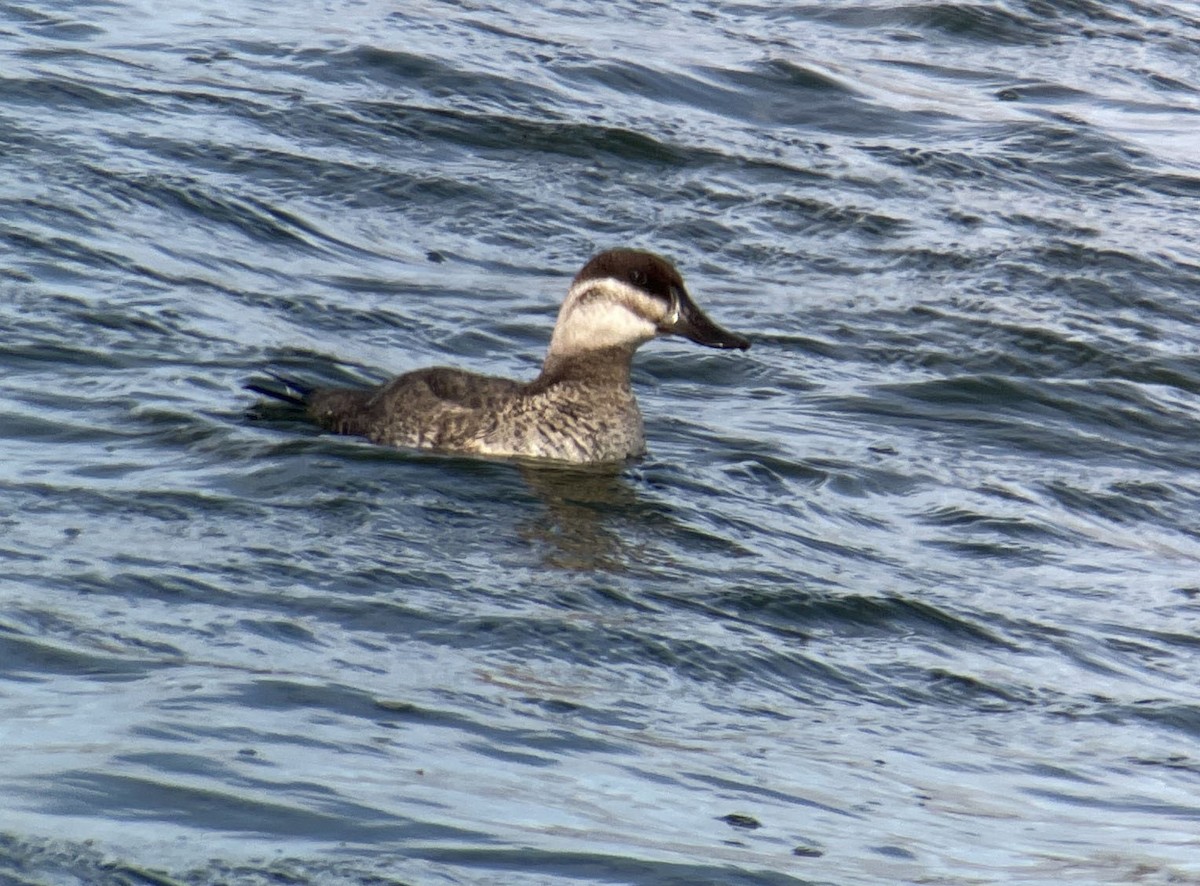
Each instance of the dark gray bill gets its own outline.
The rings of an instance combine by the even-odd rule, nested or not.
[[[679,287],[672,286],[671,291],[674,303],[673,317],[667,319],[660,328],[662,332],[680,335],[702,345],[717,348],[747,350],[751,343],[744,337],[721,328],[711,320],[694,304],[686,291]]]

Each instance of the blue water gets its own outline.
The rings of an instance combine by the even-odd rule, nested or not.
[[[1200,8],[1189,2],[590,3],[214,4],[50,3],[0,4],[0,862],[0,884],[576,884],[1200,883],[1200,234]],[[634,367],[650,454],[616,471],[565,471],[388,450],[257,412],[243,382],[267,366],[315,380],[361,385],[431,363],[527,378],[536,373],[566,284],[588,255],[615,244],[653,249],[675,259],[699,305],[755,345],[744,355],[664,339],[644,347]]]

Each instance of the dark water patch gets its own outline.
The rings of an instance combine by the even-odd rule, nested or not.
[[[943,115],[933,110],[899,112],[894,108],[886,108],[861,96],[849,78],[799,65],[786,59],[773,59],[748,70],[707,70],[707,77],[712,81],[729,84],[727,88],[697,100],[697,106],[708,109],[717,98],[717,106],[728,115],[757,125],[781,128],[785,130],[819,128],[822,132],[853,136],[873,135],[883,130],[898,132],[914,132],[935,127]]]
[[[524,33],[512,27],[481,19],[474,19],[472,23],[472,27],[482,33],[497,35],[507,40],[539,47],[567,51],[572,48],[570,43],[562,39],[555,39],[532,33]],[[532,57],[536,61],[541,62],[547,60],[547,55],[539,54]],[[395,17],[402,18],[403,13],[393,13]]]
[[[1030,4],[1019,4],[1017,9],[977,6],[949,3],[915,3],[895,7],[881,8],[868,5],[851,5],[832,10],[806,11],[805,16],[852,29],[876,29],[893,32],[893,39],[915,39],[919,33],[946,42],[966,41],[984,45],[1008,45],[1045,46],[1058,42],[1072,33],[1072,19],[1058,24],[1056,15],[1046,15],[1049,9],[1029,10]]]
[[[541,154],[579,158],[607,156],[617,160],[659,167],[677,167],[689,162],[703,162],[712,152],[689,150],[632,129],[602,124],[528,120],[504,116],[442,109],[414,108],[363,102],[355,106],[358,113],[371,120],[389,135],[397,138],[446,142],[473,150]]]
[[[289,642],[288,635],[313,630],[301,624],[306,619],[364,633],[364,637],[410,637],[425,631],[448,630],[455,622],[456,613],[440,614],[395,602],[379,600],[372,603],[351,602],[356,596],[371,597],[387,594],[403,582],[403,572],[387,564],[342,575],[326,555],[280,550],[263,557],[264,563],[276,558],[280,563],[277,569],[242,569],[237,558],[223,567],[181,563],[178,570],[183,574],[166,581],[156,575],[163,563],[153,558],[139,562],[127,556],[114,557],[115,564],[127,566],[125,571],[83,572],[71,577],[71,586],[76,592],[121,599],[133,596],[174,606],[197,605],[204,606],[237,605],[261,618],[283,624],[281,640]],[[280,589],[292,587],[299,582],[317,592],[325,591],[330,597],[281,593]],[[253,556],[253,551],[232,551],[232,557]],[[236,575],[246,586],[231,586],[230,579]],[[290,560],[293,564],[291,570],[283,567]],[[437,588],[436,582],[430,582],[429,589]],[[140,572],[129,569],[140,565]]]
[[[811,706],[834,704],[852,699],[855,704],[872,705],[882,709],[896,709],[904,704],[886,683],[872,679],[871,675],[860,668],[844,665],[834,665],[821,660],[816,655],[803,655],[794,651],[781,654],[762,652],[751,653],[746,657],[753,666],[754,676],[745,680],[748,685],[756,685],[782,694],[792,705]]]
[[[100,27],[69,18],[65,16],[26,6],[20,6],[13,4],[5,4],[0,12],[6,18],[16,21],[31,36],[67,41],[82,41],[105,34]],[[100,3],[85,3],[80,5],[103,9],[108,4]]]
[[[108,84],[82,82],[77,78],[43,74],[36,77],[0,77],[0,88],[3,92],[6,107],[21,106],[34,110],[52,109],[61,113],[77,113],[98,112],[134,115],[153,111],[150,103],[122,89],[106,88]]]
[[[1157,193],[1167,196],[1178,197],[1193,199],[1200,193],[1200,176],[1175,173],[1157,173],[1147,175],[1147,186]]]
[[[1200,762],[1186,754],[1176,754],[1164,758],[1142,757],[1131,758],[1127,761],[1134,765],[1155,768],[1159,767],[1174,771],[1181,771],[1200,776]]]
[[[732,863],[694,864],[615,856],[589,852],[547,852],[528,849],[459,849],[419,848],[413,853],[428,860],[467,867],[475,872],[492,871],[510,875],[533,870],[549,873],[574,881],[623,883],[634,882],[655,886],[674,886],[685,883],[719,883],[731,886],[802,886],[814,882],[783,873],[764,870],[747,870]]]
[[[237,755],[238,763],[270,766],[275,765],[262,759],[255,747],[268,746],[275,752],[291,747],[310,750],[315,749],[336,753],[348,749],[342,742],[323,740],[314,734],[271,731],[251,726],[231,725],[215,725],[199,722],[194,719],[185,719],[180,722],[160,722],[150,725],[132,727],[128,732],[133,739],[160,747],[164,743],[211,746],[215,743],[223,747],[240,746]],[[161,708],[166,715],[185,714],[198,710],[199,706],[191,705],[184,701],[167,700]],[[366,741],[353,749],[360,753],[379,754],[378,749]]]
[[[627,649],[631,665],[646,657],[657,661],[664,653],[674,658],[673,669],[702,681],[711,681],[710,671],[731,682],[762,681],[773,687],[787,687],[787,691],[805,699],[851,697],[887,706],[897,704],[897,694],[891,687],[895,674],[890,674],[882,685],[860,670],[821,661],[816,639],[837,636],[848,642],[851,638],[902,638],[907,642],[925,642],[933,645],[958,644],[1016,650],[1014,643],[979,624],[922,602],[894,599],[776,597],[757,601],[750,590],[741,588],[714,596],[712,602],[699,606],[659,594],[653,598],[665,611],[689,609],[708,615],[711,625],[720,624],[731,633],[755,637],[751,648],[739,651],[736,657],[720,653],[720,648],[692,642],[662,644],[660,649],[631,649],[626,642],[601,641],[611,652],[603,660],[612,662],[619,647]],[[762,645],[762,631],[784,642],[775,650]],[[688,662],[706,662],[704,671],[688,666]],[[947,681],[954,675],[942,674]]]
[[[1138,73],[1157,89],[1170,93],[1181,93],[1193,95],[1200,91],[1197,86],[1164,74],[1149,70],[1139,70]]]
[[[1174,508],[1165,511],[1163,504],[1173,498],[1165,488],[1156,485],[1148,497],[1136,486],[1131,488],[1129,484],[1116,484],[1101,488],[1089,488],[1058,479],[1049,481],[1044,487],[1044,491],[1055,501],[1071,512],[1093,515],[1119,524],[1140,523],[1144,521],[1157,522],[1167,517],[1174,518]]]
[[[564,725],[582,723],[602,734],[611,735],[615,732],[633,733],[642,727],[640,716],[645,712],[644,706],[633,702],[622,702],[620,709],[597,708],[587,707],[564,699],[531,696],[521,699],[524,704],[535,707]],[[581,750],[591,749],[607,753],[624,753],[623,748],[615,742],[596,741],[586,743]]]
[[[162,367],[165,359],[174,358],[181,347],[203,348],[207,337],[193,329],[174,328],[149,317],[143,309],[126,305],[60,312],[53,322],[25,324],[20,337],[34,340],[6,345],[0,352],[0,363],[11,371],[10,377],[20,384],[20,399],[30,412],[76,409],[94,403],[107,385],[123,392],[130,376],[145,378],[146,371]],[[74,325],[87,330],[86,343],[72,337],[56,341],[38,333],[38,326]],[[44,374],[56,370],[64,374],[77,373],[58,389],[48,391],[44,385]],[[100,402],[93,411],[98,415],[120,403],[115,400]],[[210,380],[198,372],[191,380],[198,384],[211,384]],[[170,318],[171,311],[156,312],[159,319]],[[99,378],[88,371],[102,371]]]
[[[378,728],[405,730],[433,728],[454,736],[479,754],[537,766],[556,765],[563,754],[622,754],[626,752],[619,743],[564,727],[531,729],[502,725],[495,721],[497,713],[494,704],[455,693],[446,694],[445,701],[450,705],[475,709],[471,713],[457,712],[450,707],[438,708],[397,700],[375,699],[349,686],[320,686],[268,679],[259,679],[233,688],[227,700],[239,706],[263,712],[293,710],[314,718],[335,717],[366,721]],[[591,718],[579,718],[580,724],[591,719],[611,727],[614,718],[598,714]],[[201,700],[191,697],[184,702],[189,710],[196,708]],[[371,754],[381,754],[385,752],[366,746]],[[234,740],[224,730],[222,740]],[[192,727],[184,731],[193,735]],[[260,735],[256,741],[268,738]]]
[[[1200,648],[1200,637],[1184,632],[1172,630],[1156,630],[1131,627],[1127,625],[1109,626],[1110,633],[1125,635],[1131,643],[1134,651],[1145,658],[1147,664],[1153,665],[1155,660],[1164,661],[1173,661],[1179,656],[1188,656]],[[1110,636],[1110,640],[1118,639]]]
[[[78,623],[68,614],[27,606],[9,611],[10,628],[13,633],[28,637],[41,636],[55,639],[62,643],[99,649],[114,653],[130,651],[168,658],[182,656],[181,650],[172,644],[135,635],[123,634],[117,625],[107,625],[99,627],[85,626]]]
[[[503,618],[490,617],[466,620],[459,623],[459,635],[457,641],[442,632],[428,632],[422,636],[426,641],[455,644],[459,648],[489,649],[503,655],[506,650],[521,648],[528,650],[521,659],[527,663],[533,660],[569,662],[581,658],[593,664],[613,668],[624,666],[651,667],[668,667],[685,679],[713,683],[734,683],[749,678],[753,669],[753,663],[721,654],[719,649],[701,641],[663,635],[649,635],[633,630],[625,623],[606,624],[601,621],[552,621],[548,619],[533,623],[522,617]]]
[[[829,479],[829,472],[816,466],[768,456],[756,456],[755,458],[726,467],[725,472],[732,482],[741,487],[749,485],[773,496],[786,497],[793,495],[792,480],[813,488],[819,487]]]
[[[175,886],[188,880],[179,880],[157,871],[112,860],[86,842],[22,840],[8,834],[0,834],[0,873],[11,886],[22,886],[54,882],[85,882],[99,886],[129,886],[133,884],[146,884],[150,886]]]
[[[51,227],[64,231],[87,232],[96,221],[94,214],[83,206],[66,205],[39,195],[14,197],[9,203],[12,213],[25,217],[26,223],[38,227]]]
[[[1076,193],[1086,193],[1101,198],[1111,198],[1135,193],[1135,188],[1143,183],[1138,166],[1146,159],[1143,153],[1094,129],[1066,114],[1050,113],[1044,125],[1029,127],[1006,140],[1009,148],[1032,157],[1032,166],[1039,177]]]
[[[380,842],[457,838],[477,840],[482,836],[467,830],[413,821],[324,795],[312,796],[309,791],[258,780],[244,779],[238,787],[251,790],[258,796],[241,796],[235,791],[218,791],[134,776],[85,771],[69,772],[58,787],[37,792],[42,803],[60,814],[104,816],[118,820],[167,822],[216,833],[271,834],[310,840],[374,844]],[[287,796],[293,803],[264,800],[264,789]]]
[[[327,245],[348,249],[347,244],[330,237],[297,215],[247,194],[236,195],[213,187],[199,180],[165,175],[141,175],[98,168],[91,169],[106,194],[131,203],[140,203],[169,215],[193,215],[201,222],[211,222],[230,229],[256,243],[270,243],[306,251],[315,251]],[[146,147],[143,139],[139,146]]]
[[[23,636],[12,633],[6,628],[0,628],[0,646],[5,662],[3,679],[22,681],[44,681],[62,675],[82,676],[104,682],[123,682],[142,679],[161,665],[161,661],[131,658],[110,654],[105,655],[56,643],[43,636]],[[166,647],[159,644],[159,651],[166,651]]]
[[[1050,268],[1064,276],[1050,278],[1052,284],[1069,285],[1077,275],[1087,281],[1110,279],[1128,283],[1134,281],[1144,284],[1168,284],[1174,282],[1181,272],[1187,274],[1194,271],[1194,267],[1180,266],[1143,251],[1097,247],[1083,242],[1057,238],[1032,250],[1029,256],[1029,264],[1041,268]],[[1133,297],[1125,305],[1138,304],[1144,297],[1137,286],[1129,286],[1126,294]],[[1020,260],[1020,256],[1012,256],[1016,265]]]
[[[1037,777],[1072,782],[1083,785],[1093,785],[1100,786],[1102,782],[1081,772],[1058,765],[1043,763],[1036,763],[1021,767],[1025,771]]]
[[[103,441],[123,441],[129,439],[127,434],[116,432],[102,426],[84,426],[69,424],[57,419],[45,418],[35,415],[16,415],[0,413],[4,417],[3,429],[0,433],[0,438],[25,441],[37,441],[58,443],[85,442],[92,444]],[[137,469],[132,464],[130,469]]]
[[[186,160],[192,165],[212,170],[223,175],[248,176],[283,198],[309,197],[359,210],[437,203],[445,207],[448,200],[470,204],[485,202],[488,194],[482,183],[425,172],[418,173],[395,168],[384,158],[371,154],[357,158],[319,157],[267,147],[233,144],[210,143],[199,146],[141,135],[131,136],[123,141],[130,148],[149,152],[167,159]],[[292,229],[346,249],[361,248],[311,229],[310,223],[286,214],[279,220]],[[313,127],[330,114],[321,108],[311,107],[289,112],[278,112],[280,117],[307,119]],[[287,124],[282,121],[266,121],[275,131]]]
[[[13,560],[33,562],[40,562],[47,559],[43,554],[10,548],[0,548],[0,558],[7,560]]]
[[[997,541],[962,539],[933,539],[926,542],[930,547],[940,548],[968,559],[982,561],[1006,562],[1028,566],[1042,565],[1052,561],[1051,555],[1022,544],[1011,544]]]
[[[940,705],[952,710],[970,710],[981,713],[1002,713],[1019,711],[1039,706],[1042,700],[1032,688],[1004,684],[941,668],[923,669],[900,665],[890,665],[883,669],[884,675],[903,686],[896,694],[910,706],[923,708]]]
[[[236,138],[208,139],[202,142],[166,135],[156,129],[127,131],[112,134],[113,143],[128,148],[134,158],[149,157],[155,162],[147,165],[175,167],[176,161],[187,161],[186,168],[241,175],[241,180],[248,185],[269,183],[274,176],[259,177],[264,173],[279,173],[294,187],[306,182],[313,184],[321,181],[303,173],[317,170],[338,176],[335,181],[346,181],[350,170],[389,170],[398,163],[386,153],[388,143],[371,121],[357,112],[355,103],[332,104],[292,93],[284,97],[261,93],[227,95],[174,90],[163,96],[184,106],[209,105],[223,118],[271,137],[265,143]],[[292,144],[319,148],[334,144],[346,145],[347,152],[294,150]],[[280,166],[295,151],[294,166]],[[414,145],[410,147],[419,152],[431,150]]]
[[[831,491],[850,498],[866,498],[876,495],[891,495],[902,494],[922,483],[924,478],[915,474],[872,465],[843,463],[832,459],[810,458],[806,463],[827,472],[824,486]],[[871,526],[882,529],[887,527],[887,522],[856,513],[852,521],[859,526]],[[887,455],[889,451],[885,448],[880,454]]]
[[[1076,195],[1081,191],[1108,198],[1134,194],[1144,178],[1137,169],[1142,156],[1128,146],[1088,128],[1076,121],[1051,116],[1047,122],[1001,127],[992,126],[989,133],[973,140],[972,150],[902,147],[890,144],[864,146],[863,150],[873,157],[933,182],[953,183],[956,188],[967,186],[992,189],[1002,186],[1025,192],[1045,193],[1049,188]]]
[[[87,594],[133,596],[142,599],[177,603],[196,602],[210,603],[236,597],[236,592],[232,592],[212,582],[193,577],[180,575],[165,579],[156,575],[156,569],[160,564],[158,560],[133,558],[128,556],[118,556],[117,563],[128,566],[141,566],[151,571],[142,573],[130,572],[85,573],[74,576],[72,584],[76,592]]]
[[[184,776],[218,777],[237,778],[232,767],[223,766],[204,756],[177,752],[142,753],[120,754],[114,757],[114,763],[153,770],[164,773],[169,772]],[[292,784],[288,787],[304,789],[316,794],[330,794],[317,785]]]
[[[23,840],[0,834],[0,873],[13,878],[13,883],[84,882],[98,886],[184,886],[221,886],[231,883],[253,886],[407,886],[432,880],[449,883],[501,882],[516,877],[530,886],[580,882],[635,882],[669,886],[685,883],[728,883],[742,886],[803,886],[810,881],[783,874],[747,871],[730,864],[665,863],[647,859],[642,861],[595,853],[422,847],[387,856],[360,850],[326,861],[289,855],[251,859],[243,863],[214,859],[202,863],[172,862],[170,855],[145,865],[135,865],[110,858],[90,844],[65,840]]]
[[[803,339],[795,343],[803,352],[826,361],[844,358],[895,369],[932,371],[948,377],[962,373],[1052,381],[1063,386],[1087,380],[1102,385],[1122,380],[1138,384],[1135,395],[1153,402],[1154,393],[1142,385],[1167,386],[1194,394],[1200,384],[1199,364],[1188,356],[1161,357],[1143,313],[1135,333],[1143,341],[1132,340],[1118,331],[1124,324],[1118,315],[1110,322],[1108,335],[1100,336],[1076,324],[1037,325],[1005,316],[1014,296],[1008,292],[996,292],[964,309],[964,304],[949,308],[919,305],[897,312],[876,312],[877,327],[870,329],[839,328],[828,333],[829,338]],[[1080,303],[1081,310],[1125,311],[1130,307],[1128,289],[1099,281],[1058,279],[1051,284],[1057,292]]]
[[[726,776],[718,776],[703,772],[686,770],[679,775],[684,778],[728,792],[733,795],[746,795],[760,800],[789,805],[807,806],[845,818],[860,818],[860,812],[856,810],[840,808],[796,794],[787,792],[764,784],[748,785],[740,783]]]
[[[973,621],[924,602],[896,597],[871,598],[855,595],[845,597],[784,595],[763,596],[749,593],[747,589],[734,594],[721,594],[720,601],[745,617],[752,616],[766,624],[778,623],[809,632],[816,630],[841,637],[906,636],[919,635],[948,642],[1011,648],[1011,644],[996,633]]]
[[[169,522],[189,520],[198,511],[210,516],[234,518],[239,516],[251,518],[262,513],[259,505],[247,501],[212,495],[202,492],[179,490],[123,490],[108,492],[86,487],[64,488],[53,484],[35,483],[10,483],[5,486],[9,494],[23,493],[29,502],[41,501],[48,510],[56,510],[66,503],[68,512],[89,516],[105,514],[118,515],[124,519],[146,517],[152,520]]]
[[[1048,563],[1057,560],[1056,545],[1078,542],[1079,534],[1077,529],[1070,530],[1054,525],[1052,515],[1037,519],[982,513],[963,508],[943,508],[923,512],[918,519],[928,524],[946,530],[937,537],[926,539],[924,543],[961,553],[974,559],[1004,558],[1028,564]]]
[[[638,99],[648,99],[669,104],[688,105],[710,110],[716,107],[726,111],[735,108],[743,114],[747,109],[737,101],[740,95],[744,100],[745,93],[736,89],[721,88],[716,84],[726,75],[723,71],[704,70],[704,79],[679,71],[658,69],[629,60],[623,60],[579,66],[557,65],[554,73],[565,82],[588,89],[606,90]]]
[[[767,211],[785,216],[789,222],[787,230],[797,236],[850,233],[869,241],[882,241],[903,236],[911,229],[911,220],[893,217],[867,206],[846,205],[842,203],[834,204],[818,197],[786,194],[774,194],[762,198],[760,205]]]
[[[371,721],[399,723],[409,718],[448,725],[464,722],[457,715],[431,711],[426,712],[411,705],[396,703],[383,703],[359,689],[343,685],[320,685],[275,679],[259,679],[231,688],[232,699],[241,707],[263,710],[320,710],[339,716]]]
[[[1172,731],[1181,733],[1193,740],[1200,735],[1200,704],[1192,703],[1188,704],[1174,703],[1165,699],[1143,699],[1129,705],[1113,706],[1098,716],[1110,722],[1119,722],[1140,721],[1149,724],[1164,727]],[[1200,817],[1200,806],[1189,810],[1188,814],[1195,817]]]
[[[1027,171],[1027,160],[1020,158],[1011,160],[978,152],[969,154],[961,151],[912,148],[901,148],[891,145],[870,145],[863,148],[868,154],[885,162],[936,180],[954,181],[960,185],[965,182],[993,181],[999,176],[1004,176],[1010,185],[1019,185],[1023,182],[1028,187],[1036,187],[1036,177]]]
[[[238,622],[238,627],[245,630],[251,634],[256,634],[263,638],[292,645],[298,645],[316,649],[324,645],[312,631],[290,620],[274,619],[243,619]]]
[[[514,114],[540,113],[543,108],[556,103],[558,96],[526,78],[518,80],[498,70],[489,71],[469,70],[429,56],[376,46],[361,46],[334,53],[321,53],[310,49],[297,56],[319,80],[360,79],[395,90],[399,96],[418,94],[426,101],[440,102],[477,112],[485,110]]]
[[[77,266],[81,268],[115,272],[130,272],[138,276],[142,269],[123,255],[111,249],[97,247],[70,238],[20,232],[2,231],[0,236],[22,254],[21,266],[38,277],[44,276],[52,279],[59,271],[58,266],[64,264],[68,267]],[[43,261],[50,262],[49,267],[42,265]],[[48,273],[40,273],[44,268]]]
[[[768,60],[745,70],[705,67],[687,71],[659,69],[627,60],[578,66],[556,65],[555,74],[571,85],[608,94],[602,97],[601,106],[621,101],[658,102],[661,106],[681,106],[695,109],[707,115],[716,113],[761,127],[782,128],[806,127],[819,120],[828,128],[849,133],[874,132],[887,112],[862,99],[851,85],[834,75],[781,58]],[[914,125],[929,115],[912,115]],[[888,123],[897,126],[896,114],[891,113]]]
[[[1170,818],[1188,821],[1200,819],[1200,808],[1190,807],[1179,804],[1164,803],[1137,796],[1129,796],[1109,798],[1100,798],[1063,791],[1053,791],[1031,788],[1026,791],[1033,797],[1052,800],[1071,807],[1091,809],[1107,809],[1111,811],[1139,814],[1155,814]]]
[[[704,526],[687,524],[680,525],[673,535],[686,549],[697,554],[735,556],[742,558],[752,558],[756,552],[727,538],[730,533],[745,537],[757,523],[755,518],[751,516],[738,520],[721,520],[716,525],[696,514],[697,523],[703,522]],[[811,532],[796,531],[784,533],[779,539],[781,543],[798,551],[807,551],[818,555],[833,554],[859,560],[887,560],[881,553],[838,540],[832,540]]]
[[[348,336],[356,342],[376,342],[396,348],[398,332],[412,352],[421,353],[432,351],[430,339],[439,331],[412,306],[426,300],[451,300],[453,295],[443,289],[414,286],[403,301],[379,305],[370,310],[343,303],[331,303],[319,294],[243,293],[238,300],[254,309],[265,309],[282,315],[298,325],[310,324],[317,333],[317,342],[328,343],[328,350],[286,347],[248,355],[241,368],[248,382],[252,373],[267,370],[283,373],[309,384],[333,387],[367,387],[379,384],[387,379],[386,368],[354,361],[351,355],[353,348],[344,347]],[[286,417],[276,403],[259,403],[267,408],[255,411],[259,418]]]
[[[1085,386],[1068,382],[1044,382],[987,375],[972,375],[876,388],[875,397],[849,402],[830,399],[823,402],[826,409],[843,409],[890,418],[901,423],[931,429],[955,427],[955,434],[971,427],[971,437],[981,446],[1002,443],[1035,452],[1068,456],[1077,459],[1114,459],[1127,460],[1166,459],[1181,464],[1192,464],[1194,460],[1185,446],[1191,424],[1186,414],[1158,409],[1147,410],[1147,401],[1136,388],[1095,382]],[[1153,429],[1155,443],[1148,443],[1147,429]]]

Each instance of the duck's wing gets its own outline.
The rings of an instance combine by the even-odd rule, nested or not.
[[[523,385],[510,379],[482,375],[444,367],[435,367],[410,373],[397,379],[386,387],[404,381],[403,386],[397,385],[406,393],[412,391],[414,386],[425,386],[430,394],[444,405],[470,410],[494,408],[497,402],[512,397]]]
[[[320,424],[337,433],[364,436],[378,443],[425,448],[468,449],[471,441],[493,429],[505,404],[510,405],[523,385],[511,380],[484,376],[444,367],[415,370],[397,377],[372,391],[327,390],[314,392],[309,401],[309,415]]]

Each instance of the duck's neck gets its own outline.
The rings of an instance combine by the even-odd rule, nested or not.
[[[560,382],[570,381],[605,386],[619,385],[628,386],[630,382],[631,365],[636,345],[622,345],[579,352],[561,353],[552,348],[546,357],[540,374],[534,383],[543,387]]]

